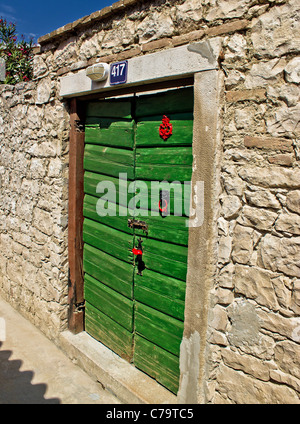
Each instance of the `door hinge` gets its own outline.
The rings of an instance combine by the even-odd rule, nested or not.
[[[83,122],[79,120],[75,120],[75,129],[76,131],[81,133],[84,132],[85,128],[84,124]]]
[[[75,302],[74,308],[75,312],[81,312],[85,310],[85,301],[82,302],[76,303]]]

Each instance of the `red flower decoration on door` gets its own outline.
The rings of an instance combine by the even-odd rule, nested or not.
[[[163,115],[162,122],[162,124],[160,124],[159,131],[160,136],[165,142],[172,134],[172,130],[173,128],[169,118],[165,115]]]

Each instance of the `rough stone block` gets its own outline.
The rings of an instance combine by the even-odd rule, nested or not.
[[[275,188],[289,188],[293,189],[300,188],[300,169],[297,168],[293,169],[287,169],[280,167],[273,166],[269,168],[254,166],[251,166],[242,168],[238,173],[241,178],[249,183],[257,185],[264,187]]]
[[[263,306],[267,307],[271,310],[277,311],[279,307],[272,282],[271,278],[272,276],[270,272],[257,268],[251,267],[247,267],[239,265],[236,265],[235,269],[234,282],[234,287],[235,293],[243,294],[246,298],[255,300],[259,304]]]
[[[299,57],[295,57],[290,61],[288,63],[284,70],[285,72],[285,76],[287,81],[292,83],[299,84],[300,84],[300,59]]]
[[[266,98],[266,90],[264,89],[250,89],[248,90],[242,90],[228,91],[226,94],[226,100],[229,102],[236,102],[248,100],[259,101],[265,100]]]
[[[300,235],[300,217],[298,214],[288,213],[283,212],[279,217],[277,221],[276,222],[275,227],[277,231],[286,232],[296,235]]]
[[[259,381],[251,376],[242,372],[234,370],[224,365],[220,367],[220,372],[218,376],[218,381],[217,390],[221,392],[223,395],[228,397],[233,403],[244,404],[282,404],[284,399],[284,404],[299,404],[299,399],[295,391],[287,387],[269,382]]]
[[[261,149],[272,150],[276,150],[292,152],[293,150],[292,144],[292,140],[288,139],[272,137],[260,137],[246,136],[244,139],[244,143],[246,147],[255,147]]]
[[[53,232],[53,220],[50,213],[41,209],[37,208],[35,208],[33,216],[33,225],[39,230],[43,233],[49,236],[51,236]]]
[[[287,166],[290,167],[293,165],[294,161],[294,156],[289,154],[278,154],[268,158],[268,162],[275,165]]]
[[[264,268],[281,272],[289,276],[300,277],[300,237],[282,238],[277,237],[267,233],[259,245],[259,260]]]
[[[296,190],[288,193],[286,201],[287,208],[293,212],[300,214],[300,190]]]
[[[243,208],[242,213],[237,222],[243,225],[252,227],[256,229],[265,231],[271,229],[277,217],[278,216],[276,212],[271,211],[264,209],[251,207],[246,204]]]
[[[245,264],[249,263],[253,252],[253,247],[254,245],[253,240],[254,230],[251,228],[243,226],[237,224],[234,231],[233,238],[232,259],[236,262],[240,263]]]
[[[250,186],[251,189],[245,191],[245,196],[248,203],[253,206],[261,208],[281,209],[281,205],[275,195],[268,190],[263,189],[261,188],[257,188],[253,186]]]
[[[296,377],[296,378],[300,379],[300,348],[298,344],[288,341],[283,341],[276,344],[274,351],[274,355],[275,361],[281,370]]]
[[[222,349],[221,354],[225,364],[226,365],[236,370],[239,370],[260,380],[268,381],[270,377],[270,369],[268,365],[260,360],[251,356],[246,355],[242,355],[229,349]]]
[[[285,54],[299,52],[300,46],[300,40],[298,28],[299,26],[299,20],[300,6],[298,0],[289,0],[286,4],[274,7],[273,7],[266,13],[262,15],[253,23],[251,39],[255,50],[255,54],[259,57],[279,57]]]
[[[257,311],[261,327],[271,332],[279,334],[285,338],[295,342],[299,344],[300,340],[300,330],[299,319],[294,317],[290,318],[285,317],[277,313],[267,312],[259,308]],[[296,351],[298,351],[298,347],[296,347]]]

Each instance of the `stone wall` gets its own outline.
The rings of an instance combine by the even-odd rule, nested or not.
[[[67,308],[67,178],[69,117],[67,107],[59,97],[59,76],[74,72],[98,61],[111,62],[214,37],[222,37],[223,53],[219,61],[225,80],[222,114],[222,145],[221,188],[215,258],[215,277],[211,284],[211,302],[209,308],[204,377],[199,387],[199,401],[209,403],[298,403],[300,388],[300,320],[300,169],[299,118],[300,48],[299,29],[300,9],[298,0],[188,0],[152,1],[124,0],[42,37],[35,58],[35,81],[13,87],[0,85],[0,172],[1,184],[0,263],[0,293],[42,329],[51,338],[66,326]]]
[[[67,174],[68,150],[68,116],[63,104],[55,98],[57,90],[55,82],[49,79],[19,84],[15,86],[0,85],[0,184],[1,188],[0,205],[0,294],[34,323],[52,339],[67,325],[67,299],[68,267],[66,238],[67,234],[67,198],[68,178]]]
[[[300,17],[299,3],[295,1],[285,2],[266,2],[252,6],[258,14],[249,23],[247,30],[224,37],[224,58],[222,65],[225,75],[224,131],[223,135],[222,190],[220,197],[220,216],[217,223],[219,236],[218,251],[218,271],[212,293],[207,346],[206,391],[207,401],[217,403],[278,403],[299,402],[300,376],[300,319],[300,174],[299,161],[300,109],[299,105],[300,61],[299,55],[300,39],[296,32]]]

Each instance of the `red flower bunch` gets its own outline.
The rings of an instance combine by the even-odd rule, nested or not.
[[[3,84],[15,84],[20,82],[29,81],[32,77],[33,52],[32,51],[32,39],[29,43],[25,41],[23,36],[21,36],[21,41],[18,41],[16,30],[16,25],[1,18],[0,21],[0,57],[4,58],[6,65],[6,77]]]
[[[165,141],[169,138],[172,134],[173,127],[171,123],[170,124],[170,119],[165,115],[164,114],[162,120],[162,124],[160,124],[159,130],[159,134],[161,138]]]

